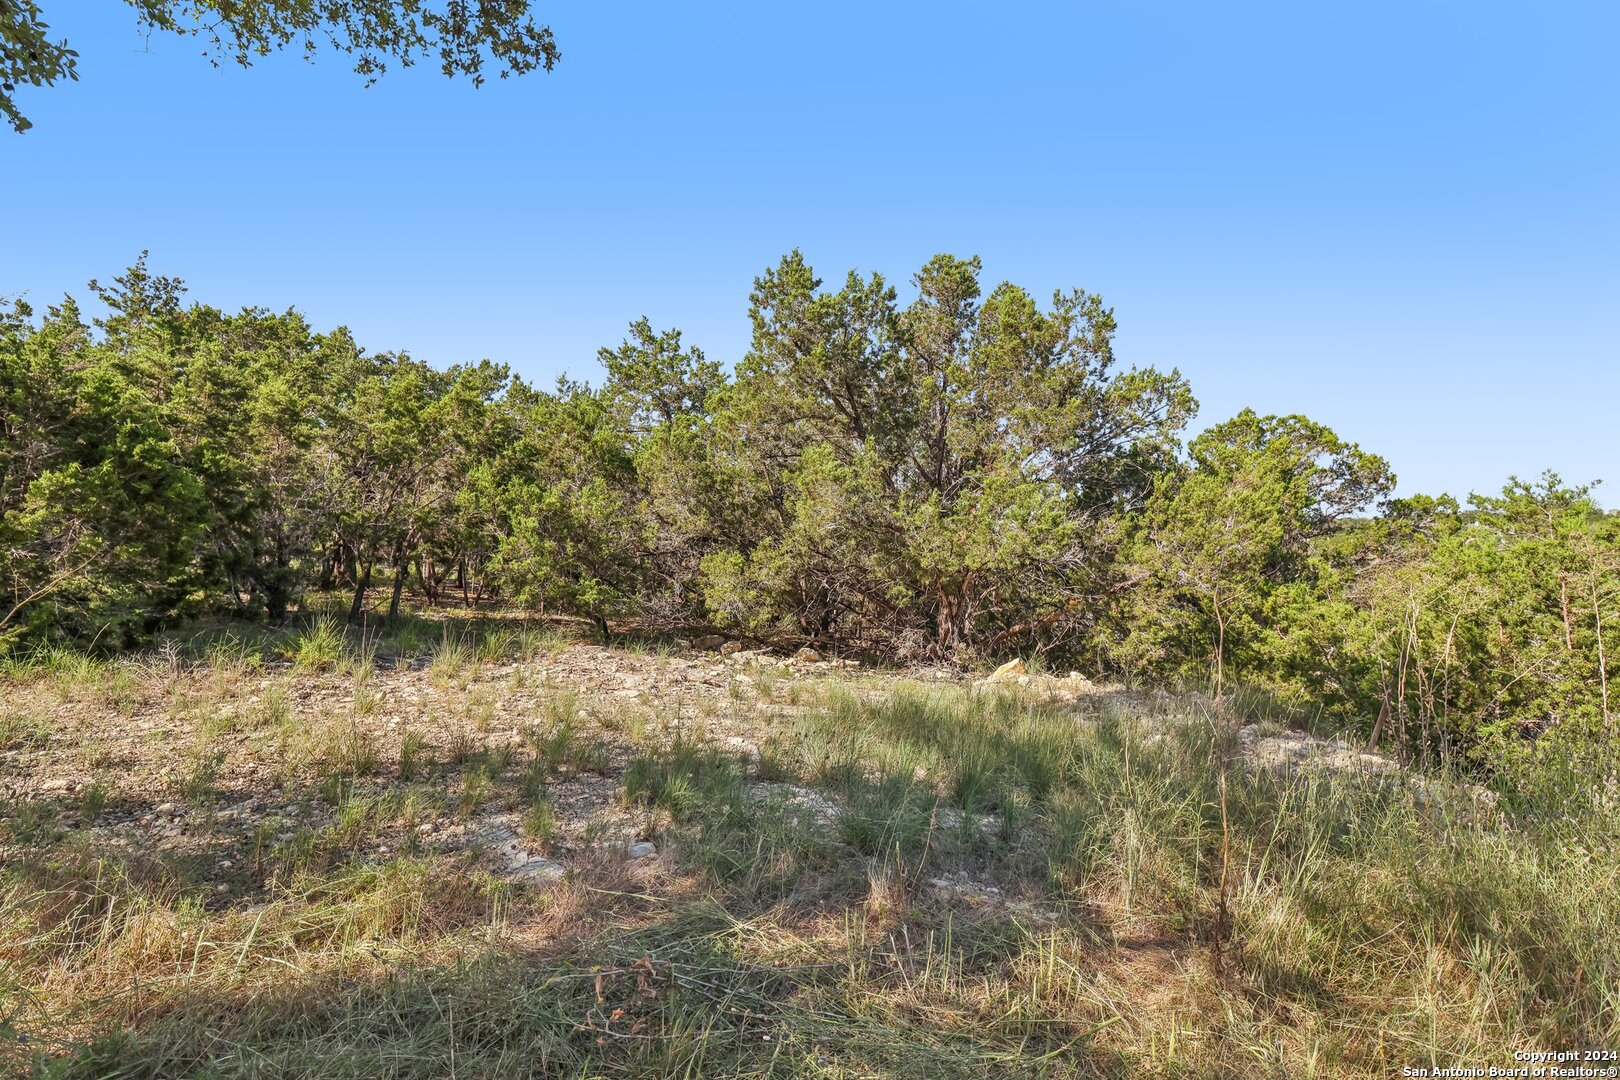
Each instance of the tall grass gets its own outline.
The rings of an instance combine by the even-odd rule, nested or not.
[[[311,625],[295,634],[284,648],[285,655],[294,662],[295,670],[301,672],[331,671],[339,668],[349,653],[348,637],[341,623],[335,617],[323,616],[316,619]]]
[[[1417,1061],[1511,1063],[1512,1049],[1611,1043],[1620,1035],[1620,866],[1612,819],[1497,814],[1463,789],[1353,773],[1262,770],[1236,758],[1232,728],[1206,715],[1150,718],[1105,704],[1088,720],[1018,696],[915,687],[873,702],[842,692],[802,722],[784,765],[838,797],[842,811],[820,841],[769,849],[758,842],[776,829],[767,810],[700,798],[689,751],[634,768],[626,783],[690,815],[719,804],[703,832],[681,832],[700,865],[716,862],[710,844],[738,845],[738,815],[747,816],[757,855],[794,859],[846,887],[829,863],[828,840],[871,865],[887,865],[867,888],[893,877],[921,903],[916,882],[953,874],[1048,909],[1066,941],[1148,942],[1183,955],[1197,970],[1177,983],[1198,992],[1178,1005],[1240,1029],[1197,1052],[1184,1045],[1174,1059],[1225,1069],[1236,1047],[1281,1071],[1297,1065],[1301,1055],[1327,1054],[1351,1074],[1380,1075]],[[1163,1068],[1172,1064],[1158,1040],[1172,1015],[1131,1010],[1122,999],[1108,1041]],[[941,828],[941,807],[1009,822],[989,834]]]
[[[472,743],[448,753],[463,771],[452,783],[383,789],[369,762],[318,748],[340,742],[347,716],[318,717],[316,739],[286,747],[309,774],[337,777],[325,825],[265,830],[243,899],[221,901],[187,865],[104,851],[36,806],[0,814],[0,985],[7,1024],[35,1040],[9,1049],[20,1064],[41,1049],[61,1076],[900,1076],[1388,1076],[1407,1066],[1512,1064],[1513,1051],[1616,1045],[1620,1032],[1620,829],[1597,810],[1534,814],[1493,807],[1459,786],[1325,770],[1260,768],[1239,757],[1233,718],[1099,697],[1083,715],[1023,696],[917,684],[882,694],[838,689],[774,736],[757,763],[695,733],[641,752],[616,772],[628,810],[673,858],[630,863],[592,856],[551,892],[533,895],[490,880],[458,855],[376,857],[377,844],[455,807],[473,815],[518,766],[525,842],[547,850],[558,846],[575,766],[594,744],[574,697],[549,697],[522,753]]]

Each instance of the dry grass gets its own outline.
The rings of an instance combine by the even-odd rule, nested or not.
[[[0,1069],[68,1077],[671,1076],[1385,1076],[1408,1064],[1510,1064],[1512,1052],[1620,1042],[1620,869],[1613,821],[1480,806],[1466,791],[1351,774],[1259,770],[1237,761],[1230,723],[1174,702],[1101,696],[1078,707],[869,676],[807,679],[765,665],[708,679],[709,697],[665,704],[655,683],[674,677],[670,656],[588,654],[652,675],[645,703],[566,683],[553,636],[423,634],[421,678],[316,639],[261,662],[240,648],[107,666],[59,655],[0,673],[9,693],[0,738],[7,768],[43,776],[72,758],[95,782],[12,800],[0,815]],[[492,821],[568,867],[562,883],[538,887],[498,871],[478,837]],[[626,862],[624,835],[657,840],[657,857]],[[164,784],[147,795],[121,778],[149,773]]]

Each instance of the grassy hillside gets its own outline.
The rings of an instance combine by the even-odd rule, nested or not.
[[[442,627],[409,621],[396,635],[359,646],[329,625],[246,641],[214,634],[112,664],[54,652],[13,660],[0,678],[0,1060],[8,1071],[91,1077],[953,1076],[1386,1076],[1411,1066],[1511,1064],[1514,1051],[1620,1045],[1620,893],[1612,811],[1550,813],[1284,731],[1286,718],[1254,715],[1243,700],[1135,693],[1044,677],[978,687],[942,674],[881,672],[828,660],[584,646],[538,625]]]

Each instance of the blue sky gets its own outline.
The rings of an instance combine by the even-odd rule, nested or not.
[[[1242,409],[1305,413],[1390,459],[1405,492],[1495,490],[1509,473],[1620,481],[1620,161],[1620,5],[1505,5],[1457,2],[1234,4],[551,4],[540,7],[564,51],[557,72],[473,89],[428,67],[394,72],[368,90],[337,54],[213,70],[190,39],[139,36],[132,11],[111,0],[42,0],[47,20],[80,51],[80,83],[18,94],[36,129],[0,139],[8,222],[0,242],[0,294],[24,292],[37,308],[150,250],[152,269],[185,277],[195,298],[221,306],[299,307],[321,329],[346,322],[369,349],[403,348],[440,364],[491,357],[545,383],[562,371],[595,379],[595,351],[642,313],[730,363],[747,348],[746,297],[754,275],[796,245],[829,281],[853,266],[902,281],[934,251],[981,255],[987,280],[1098,291],[1117,309],[1123,362],[1182,369],[1202,402],[1201,425]]]

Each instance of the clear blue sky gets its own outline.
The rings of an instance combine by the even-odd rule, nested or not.
[[[369,90],[337,54],[213,70],[189,39],[138,36],[132,11],[114,0],[41,0],[48,22],[80,50],[80,83],[18,93],[36,129],[0,139],[6,226],[0,238],[0,293],[26,292],[37,308],[150,250],[153,269],[185,277],[195,298],[221,306],[299,307],[322,329],[346,322],[369,349],[403,348],[440,364],[491,357],[545,383],[562,371],[595,379],[595,351],[643,312],[730,363],[747,348],[746,298],[752,277],[796,244],[829,281],[855,266],[903,280],[934,251],[982,255],[988,279],[1099,291],[1118,311],[1122,360],[1186,372],[1211,424],[1244,407],[1307,414],[1390,459],[1405,492],[1495,490],[1506,476],[1556,468],[1573,482],[1620,474],[1620,5],[1452,2],[1231,4],[591,4],[570,0],[540,7],[564,51],[558,71],[476,89],[425,68],[393,73]]]

